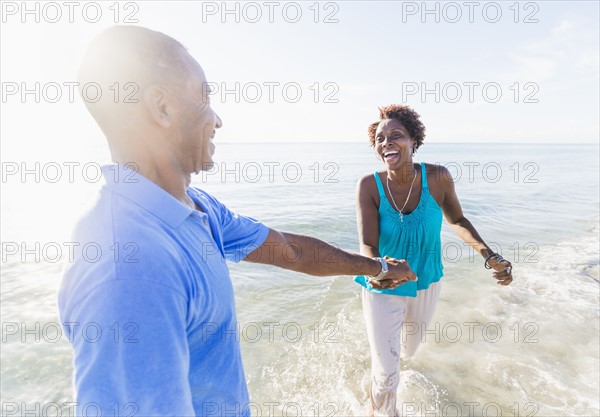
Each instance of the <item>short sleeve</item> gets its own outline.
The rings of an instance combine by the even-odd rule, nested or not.
[[[152,281],[133,279],[114,279],[100,284],[88,295],[78,300],[77,307],[71,306],[68,317],[62,317],[63,327],[74,347],[75,375],[78,408],[76,416],[90,414],[106,416],[123,415],[156,416],[193,416],[194,412],[188,376],[190,359],[186,331],[187,300],[184,295],[171,288]]]
[[[208,213],[214,215],[214,218],[218,219],[218,230],[220,237],[220,244],[225,258],[229,261],[236,262],[240,262],[249,254],[263,244],[269,233],[270,229],[255,218],[240,215],[232,211],[228,208],[216,198],[203,190],[196,188],[192,188],[196,196],[202,203],[201,204]]]
[[[263,244],[267,237],[270,229],[255,218],[243,216],[233,212],[220,202],[219,204],[220,216],[222,229],[223,245],[226,259],[233,262],[239,262],[244,259],[247,255]]]

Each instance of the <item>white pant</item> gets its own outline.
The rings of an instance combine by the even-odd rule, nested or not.
[[[363,288],[362,293],[363,311],[370,348],[372,361],[371,374],[371,407],[375,416],[396,416],[396,393],[399,382],[400,355],[402,351],[402,360],[414,355],[422,340],[424,332],[432,319],[441,289],[441,282],[431,283],[428,289],[417,291],[417,297],[399,296],[376,293]]]

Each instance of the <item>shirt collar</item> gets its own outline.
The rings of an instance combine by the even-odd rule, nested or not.
[[[186,218],[192,214],[194,210],[186,206],[159,186],[136,171],[134,166],[130,164],[123,165],[119,164],[102,165],[102,173],[105,179],[107,187],[137,204],[155,216],[167,223],[170,227],[175,228],[179,226]]]

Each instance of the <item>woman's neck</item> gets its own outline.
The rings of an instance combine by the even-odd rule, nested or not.
[[[418,174],[411,159],[411,161],[406,162],[401,164],[399,168],[395,169],[388,169],[388,176],[389,180],[399,185],[408,184],[412,182],[414,177]]]

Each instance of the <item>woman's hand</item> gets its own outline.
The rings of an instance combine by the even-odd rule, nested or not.
[[[489,259],[486,263],[490,268],[494,270],[493,277],[497,280],[499,285],[507,286],[513,281],[512,272],[512,264],[507,260],[496,254]]]

